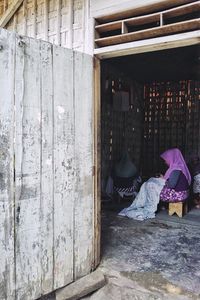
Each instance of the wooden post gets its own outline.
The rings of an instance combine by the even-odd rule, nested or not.
[[[100,250],[101,218],[101,101],[100,80],[101,76],[100,61],[96,57],[94,60],[94,164],[95,168],[94,181],[94,268],[98,265],[100,261]]]
[[[161,12],[160,17],[160,26],[163,26],[163,14]]]
[[[122,22],[122,34],[128,33],[128,28],[125,22]]]

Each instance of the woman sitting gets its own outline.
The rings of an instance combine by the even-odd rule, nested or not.
[[[133,202],[130,207],[124,209],[118,214],[120,215],[139,220],[154,218],[157,207],[161,197],[162,200],[170,202],[171,200],[178,201],[182,201],[188,197],[189,193],[189,186],[191,181],[191,177],[189,171],[182,155],[179,149],[175,148],[166,151],[160,156],[168,164],[168,169],[163,177],[161,174],[160,178],[151,178],[141,186],[141,188],[138,194]]]
[[[113,197],[113,194],[116,193],[122,198],[125,196],[126,197],[134,197],[137,195],[141,182],[142,181],[140,176],[139,175],[136,167],[131,160],[127,151],[124,151],[124,152],[119,162],[114,166],[110,176],[109,176],[106,188],[106,192],[108,196]]]
[[[191,182],[191,176],[187,166],[180,150],[175,148],[176,149],[171,149],[164,152],[160,157],[164,160],[168,167],[168,169],[164,176],[164,178],[166,181],[165,185],[161,192],[160,196],[160,200],[163,202],[182,202],[186,200],[189,196],[189,186]]]

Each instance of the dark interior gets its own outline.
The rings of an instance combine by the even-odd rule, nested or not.
[[[180,149],[187,160],[190,154],[194,152],[200,152],[200,72],[199,64],[200,56],[200,50],[199,46],[189,46],[186,47],[128,56],[104,60],[101,67],[101,168],[102,190],[102,199],[105,195],[107,180],[113,167],[120,158],[125,149],[138,169],[143,180],[152,176],[156,173],[165,170],[159,157],[162,152],[169,148],[176,147]],[[124,102],[119,104],[116,96],[120,92],[125,94]]]

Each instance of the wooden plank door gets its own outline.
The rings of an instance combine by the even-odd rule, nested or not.
[[[94,212],[93,177],[93,60],[91,56],[68,49],[61,48],[45,42],[24,37],[1,30],[0,35],[0,43],[3,47],[0,51],[0,102],[1,106],[0,115],[1,154],[0,161],[1,188],[0,203],[0,264],[0,300],[33,300],[56,289],[66,285],[90,272],[94,266]]]
[[[9,33],[0,29],[0,43],[1,47],[0,54],[0,299],[7,299],[11,300],[15,298],[15,293],[14,286],[15,282],[14,253],[14,163],[13,140],[14,110],[14,94],[13,90],[14,78],[14,65],[15,37]]]

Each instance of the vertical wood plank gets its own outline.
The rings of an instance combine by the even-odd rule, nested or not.
[[[97,59],[95,59],[94,72],[94,134],[94,168],[95,166],[94,175],[94,231],[94,268],[100,263],[100,252],[101,230],[101,93],[100,84],[101,84],[100,80],[101,76],[100,61]]]
[[[68,41],[66,46],[71,49],[72,47],[73,49],[73,13],[74,1],[72,0],[68,0],[69,4],[69,12],[68,27]]]
[[[73,281],[73,225],[74,221],[73,217],[74,205],[74,114],[73,91],[73,51],[55,46],[53,46],[53,64],[54,98],[54,287],[55,289],[65,285]]]
[[[15,44],[15,40],[13,35],[4,30],[0,29],[0,44],[2,48],[0,52],[0,127],[0,204],[0,300],[10,300],[15,299],[15,295],[14,290],[15,286],[14,277],[14,191],[13,187],[14,183],[14,171],[13,166],[14,162],[13,143],[14,119],[14,92],[13,88],[14,78],[14,64]]]
[[[23,31],[23,35],[26,35],[27,33],[27,0],[24,0],[23,3],[23,24],[24,22],[23,27],[24,25]]]
[[[41,294],[41,230],[40,226],[41,214],[41,173],[41,114],[40,91],[40,42],[32,39],[24,38],[21,42],[18,37],[16,52],[16,86],[15,90],[16,112],[16,147],[15,151],[16,155],[15,163],[16,175],[16,221],[15,225],[16,243],[15,255],[16,257],[16,287],[17,291],[16,298],[21,300],[38,298]]]
[[[41,151],[42,155],[41,160],[41,264],[42,272],[41,276],[42,292],[44,294],[49,292],[53,290],[53,218],[54,200],[53,191],[54,193],[53,184],[54,180],[53,167],[53,89],[52,54],[52,45],[45,42],[41,42],[41,93],[42,123],[42,138]]]
[[[49,8],[49,2],[48,0],[44,0],[44,36],[46,41],[48,41],[48,32],[49,22],[48,18]]]
[[[60,47],[61,41],[61,0],[57,0],[57,27],[56,25],[57,29],[56,27],[57,35],[57,45],[59,45]]]
[[[92,127],[93,107],[93,58],[88,55],[76,52],[75,51],[74,62],[74,82],[75,116],[75,156],[76,168],[75,207],[74,222],[75,226],[74,239],[74,260],[75,264],[74,269],[76,279],[88,273],[92,269],[93,255],[93,234],[94,236],[93,209],[94,205],[93,200],[93,180],[92,176],[93,154],[93,131]]]
[[[33,2],[33,37],[36,38],[37,34],[37,0],[32,0]]]

